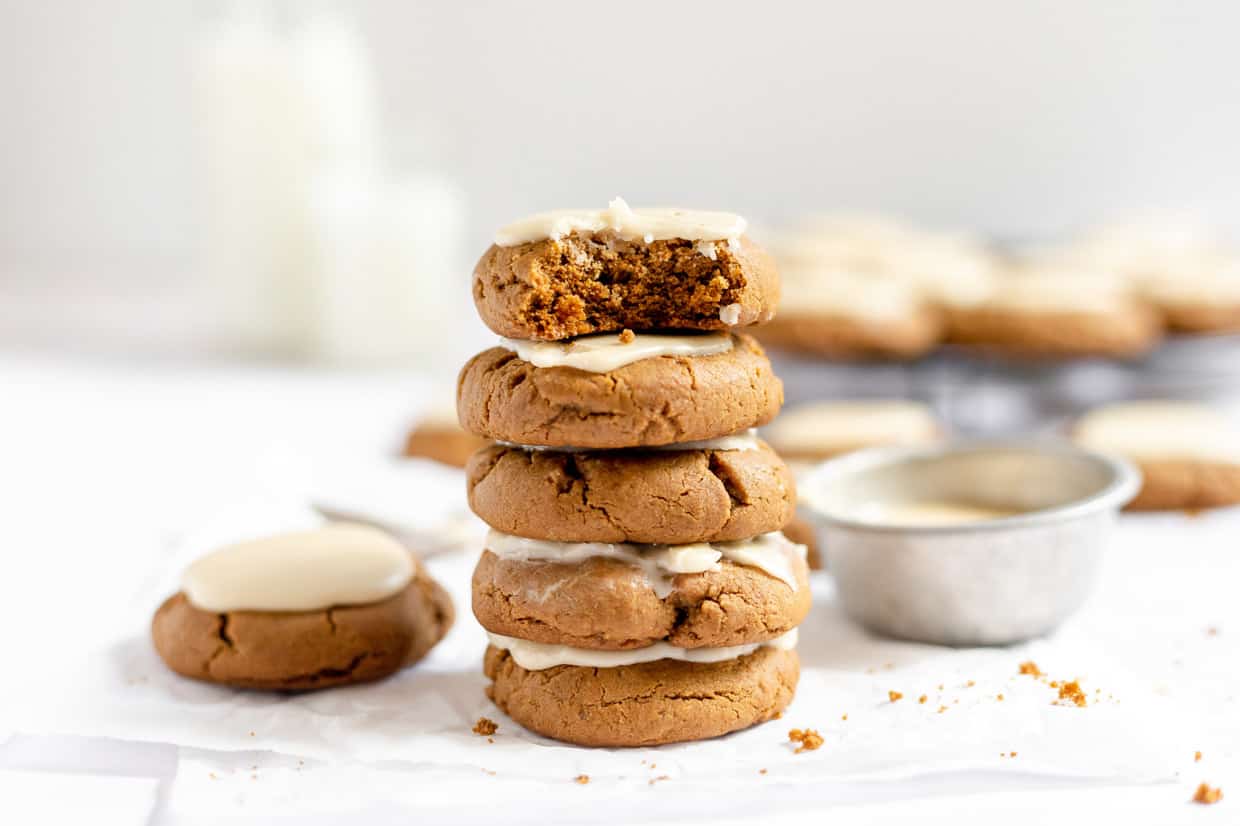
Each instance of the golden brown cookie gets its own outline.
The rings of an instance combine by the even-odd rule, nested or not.
[[[509,247],[491,246],[474,269],[473,296],[482,321],[498,335],[522,339],[559,340],[597,332],[683,329],[718,330],[764,322],[772,316],[779,300],[779,281],[773,260],[762,248],[744,236],[736,247],[724,242],[712,243],[713,257],[703,253],[700,243],[679,239],[644,242],[622,240],[606,232],[595,235],[572,234],[556,240],[546,239]]]
[[[725,353],[697,357],[665,356],[643,359],[603,374],[565,367],[538,368],[500,346],[474,356],[461,371],[458,382],[458,414],[465,429],[491,439],[527,445],[568,446],[597,449],[652,446],[717,438],[768,422],[776,415],[783,400],[783,388],[761,347],[748,335],[735,335],[733,348]]]
[[[457,426],[428,422],[418,425],[408,434],[403,451],[404,456],[426,458],[455,467],[465,467],[470,457],[479,449],[489,444],[488,440],[469,433]]]
[[[943,337],[944,327],[941,314],[937,310],[924,308],[904,318],[878,320],[855,317],[802,314],[794,308],[787,308],[768,324],[753,332],[764,345],[773,349],[843,360],[907,360],[921,357],[936,347]]]
[[[796,651],[766,647],[734,660],[705,664],[666,660],[615,668],[560,666],[534,672],[521,668],[506,651],[490,646],[485,654],[484,672],[491,681],[487,695],[516,722],[544,736],[581,745],[622,747],[655,745],[715,737],[775,718],[791,702],[800,673]]]
[[[800,559],[794,565],[796,588],[762,570],[724,560],[717,571],[676,575],[671,593],[661,599],[641,570],[625,561],[599,557],[572,564],[504,559],[487,550],[481,557],[473,577],[473,611],[480,624],[489,631],[532,641],[590,649],[619,650],[640,648],[662,640],[682,648],[730,646],[771,640],[799,625],[808,613],[811,601],[807,565]]]
[[[1228,304],[1224,303],[1212,306],[1184,303],[1186,304],[1163,304],[1160,308],[1168,326],[1177,332],[1210,334],[1219,333],[1240,333],[1240,304]]]
[[[1079,313],[1067,311],[1033,312],[986,306],[954,310],[951,316],[950,339],[954,342],[981,350],[1028,358],[1061,358],[1099,356],[1124,358],[1139,356],[1152,348],[1161,337],[1161,318],[1145,305],[1131,303],[1111,313]]]
[[[783,527],[782,531],[787,538],[793,542],[806,547],[806,556],[808,567],[812,570],[821,570],[825,568],[824,558],[818,540],[817,530],[809,519],[798,514],[794,514],[793,518]]]
[[[242,688],[297,691],[367,682],[384,678],[422,658],[447,633],[455,616],[448,593],[419,566],[413,581],[397,595],[378,603],[335,607],[325,611],[295,612],[238,611],[214,614],[195,607],[182,591],[168,598],[156,612],[151,626],[156,652],[173,671],[190,678]]]
[[[1153,459],[1135,461],[1143,475],[1142,486],[1137,496],[1127,505],[1126,509],[1136,511],[1177,510],[1195,510],[1240,505],[1240,464],[1202,461],[1197,459]]]
[[[475,453],[466,470],[470,508],[493,528],[513,535],[567,542],[617,542],[682,544],[740,539],[779,530],[793,514],[796,487],[790,470],[768,446],[759,442],[757,448],[740,450],[662,450],[561,452],[494,445]]]

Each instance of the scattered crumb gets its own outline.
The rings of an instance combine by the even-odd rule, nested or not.
[[[889,690],[888,693],[889,701],[893,703],[902,699],[903,695],[902,693],[897,691]]]
[[[972,687],[976,685],[975,681],[971,679],[966,682],[966,687]]]
[[[1014,758],[1018,755],[1016,751],[1011,751],[1008,756],[1012,758]]]
[[[1057,688],[1061,685],[1059,681],[1052,680],[1048,685],[1052,688]]]
[[[213,772],[209,772],[209,778],[213,780],[219,779],[218,778],[218,776]]]
[[[1221,788],[1212,788],[1208,784],[1203,782],[1197,788],[1192,798],[1192,802],[1203,804],[1214,804],[1218,802],[1222,799],[1223,795]]]
[[[941,714],[948,710],[948,707],[944,705],[940,705],[937,711],[937,713]]]
[[[996,695],[996,700],[1000,702],[1004,701],[1004,694],[1000,693]]]
[[[656,768],[657,763],[656,765],[653,761],[649,764],[649,768],[652,769]]]
[[[760,776],[761,775],[765,775],[769,772],[766,768],[761,768],[759,771]]]
[[[941,692],[942,691],[944,690],[944,684],[940,684],[937,686],[937,690]]]
[[[482,771],[490,776],[495,776],[496,772],[493,770],[491,770],[483,768]]]
[[[1034,661],[1027,661],[1019,664],[1019,673],[1023,675],[1028,675],[1037,678],[1042,677],[1043,674]]]
[[[498,729],[498,724],[486,717],[480,717],[474,725],[472,731],[481,736],[489,736],[495,734]]]
[[[799,744],[794,753],[798,754],[807,751],[816,750],[822,745],[824,741],[820,734],[814,729],[791,729],[788,733],[789,741],[798,743]]]
[[[619,335],[619,342],[622,344],[629,344],[635,339],[635,335],[634,331],[626,327]]]
[[[773,719],[777,720],[782,719],[783,714],[782,710],[776,711],[776,712],[773,718]]]
[[[587,774],[582,774],[574,777],[574,782],[580,785],[585,785],[590,782],[590,778]]]
[[[487,741],[490,745],[494,743],[494,741],[493,737],[492,737],[487,736]]]
[[[1200,762],[1202,758],[1202,751],[1196,751],[1194,755],[1194,762]]]
[[[672,779],[667,775],[660,775],[660,776],[653,778],[648,781],[648,785],[653,786],[658,782]]]
[[[253,737],[255,736],[255,732],[253,731],[249,731],[248,734],[249,736]]]
[[[1059,687],[1058,702],[1062,704],[1071,703],[1084,708],[1087,704],[1086,696],[1076,679],[1072,681],[1062,683]]]
[[[848,714],[846,713],[842,715],[841,720],[843,721],[847,721],[848,719]]]
[[[1213,626],[1211,626],[1206,629],[1207,636],[1218,636],[1220,632],[1218,628]]]

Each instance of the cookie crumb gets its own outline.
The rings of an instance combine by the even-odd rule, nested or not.
[[[769,772],[766,768],[761,768],[759,771],[760,776],[761,775],[765,775]]]
[[[1000,693],[996,695],[996,700],[1000,702],[1004,701],[1004,694]]]
[[[479,717],[473,727],[473,733],[483,736],[489,736],[495,734],[498,729],[498,724],[489,718],[483,717]]]
[[[633,330],[626,327],[619,335],[619,342],[622,344],[628,344],[635,340],[635,334]]]
[[[1207,636],[1218,636],[1220,632],[1218,628],[1214,626],[1211,626],[1206,629]]]
[[[219,779],[218,778],[218,776],[213,772],[209,772],[209,778],[213,780]]]
[[[1192,802],[1209,805],[1219,802],[1223,796],[1222,788],[1211,787],[1206,783],[1202,782],[1197,788],[1192,798]]]
[[[1012,758],[1014,758],[1018,755],[1016,751],[1011,751],[1008,756]]]
[[[1034,661],[1027,661],[1019,664],[1019,673],[1022,675],[1028,675],[1037,678],[1044,676],[1043,674]]]
[[[794,753],[798,754],[807,751],[817,750],[825,741],[815,729],[791,729],[788,733],[788,740],[799,744]]]
[[[248,734],[250,737],[254,737],[255,735],[255,731],[249,731]]]
[[[944,684],[940,684],[937,686],[937,690],[941,692],[942,691],[944,690]]]
[[[670,776],[666,775],[660,775],[660,776],[653,778],[648,781],[648,785],[653,786],[658,782],[662,781],[671,780]]]
[[[1202,758],[1202,751],[1196,751],[1194,755],[1194,762],[1200,762]]]
[[[848,714],[846,713],[842,715],[841,720],[843,721],[847,721],[848,719]]]
[[[779,710],[775,712],[773,719],[776,720],[782,719],[783,714],[783,710]]]
[[[927,701],[927,695],[923,694],[918,699],[918,703],[921,704],[925,704]]]
[[[893,703],[898,701],[903,698],[903,693],[893,690],[888,691],[889,702]]]
[[[587,774],[582,774],[574,777],[574,782],[580,785],[585,785],[590,782],[590,778]]]
[[[937,713],[941,714],[948,710],[948,707],[944,705],[940,705],[937,711]]]
[[[482,771],[486,774],[490,776],[496,776],[496,771],[483,768]]]
[[[1072,680],[1061,684],[1058,688],[1058,703],[1063,704],[1072,703],[1079,707],[1085,707],[1087,704],[1086,694],[1081,688],[1077,680]]]
[[[966,687],[972,687],[976,685],[975,681],[971,679],[966,682]]]

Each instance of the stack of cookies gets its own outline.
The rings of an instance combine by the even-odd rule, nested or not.
[[[796,630],[811,606],[804,550],[779,533],[795,511],[795,483],[786,465],[750,430],[773,419],[782,403],[782,386],[757,342],[734,329],[770,319],[778,299],[778,278],[769,256],[745,236],[745,220],[732,214],[661,209],[633,210],[617,198],[606,210],[560,211],[533,216],[502,229],[474,272],[474,296],[481,318],[502,340],[465,364],[458,383],[458,414],[465,429],[495,442],[474,455],[467,466],[469,505],[492,529],[473,577],[473,611],[490,637],[484,665],[490,698],[515,721],[542,735],[580,744],[614,746],[651,745],[717,736],[773,718],[791,701],[798,677]]]

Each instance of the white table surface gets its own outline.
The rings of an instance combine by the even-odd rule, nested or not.
[[[430,392],[428,381],[413,374],[364,375],[275,368],[110,365],[28,357],[0,357],[0,491],[9,505],[0,604],[6,659],[5,680],[37,685],[42,665],[64,661],[99,639],[118,604],[137,590],[174,533],[205,510],[280,468],[271,466],[302,449],[345,457],[388,453]],[[667,782],[637,807],[645,823],[674,822],[709,811],[712,822],[805,822],[806,814],[834,823],[1089,822],[1105,818],[1125,823],[1240,822],[1240,693],[1240,529],[1240,514],[1166,520],[1126,517],[1122,535],[1138,539],[1110,549],[1099,594],[1062,635],[1107,633],[1108,654],[1122,661],[1190,727],[1185,736],[1206,754],[1200,764],[1186,758],[1180,775],[1152,783],[1116,785],[1019,771],[939,770],[896,780],[849,781],[826,776],[812,788],[776,788],[726,812],[714,812],[700,785],[684,791]],[[20,707],[0,707],[0,809],[24,815],[10,822],[81,822],[82,811],[98,812],[97,823],[218,823],[177,799],[189,772],[228,760],[275,765],[272,754],[208,753],[172,745],[29,730]],[[416,803],[379,795],[354,807],[352,822],[408,822]],[[549,799],[545,808],[514,813],[495,800],[497,815],[508,822],[550,822],[569,810]],[[1235,794],[1215,807],[1192,806],[1185,801],[1203,779]],[[241,796],[221,804],[241,822],[273,822],[272,811],[258,813]],[[350,781],[400,782],[393,766],[353,766]],[[597,823],[637,819],[634,808],[621,806],[590,815]],[[295,822],[339,822],[339,810]],[[129,594],[117,592],[118,571],[135,585]],[[472,622],[464,605],[460,622]]]

